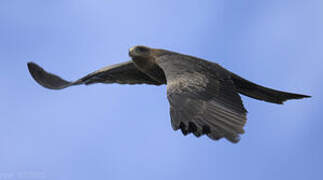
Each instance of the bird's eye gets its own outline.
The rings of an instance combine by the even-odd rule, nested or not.
[[[148,49],[144,47],[137,47],[136,50],[137,53],[144,53],[148,51]]]

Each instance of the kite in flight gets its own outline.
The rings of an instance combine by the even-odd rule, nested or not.
[[[132,60],[122,63],[105,67],[87,75],[78,80],[71,82],[65,80],[53,74],[46,72],[43,68],[32,62],[28,62],[28,69],[33,78],[41,85],[46,88],[53,89],[62,89],[70,86],[83,84],[87,85],[97,83],[141,84],[160,85],[167,84],[167,95],[170,105],[171,126],[175,130],[181,129],[184,135],[191,133],[198,137],[205,134],[210,138],[217,141],[223,137],[236,144],[240,139],[239,135],[244,133],[244,126],[246,122],[246,116],[247,112],[238,93],[263,101],[280,104],[289,99],[298,99],[310,97],[310,96],[279,91],[261,86],[251,82],[225,69],[218,64],[194,57],[161,49],[155,49],[143,46],[136,46],[129,49],[129,55]]]

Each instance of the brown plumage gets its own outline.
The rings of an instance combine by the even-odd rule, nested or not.
[[[82,78],[73,82],[67,81],[53,74],[47,72],[35,63],[29,62],[28,67],[33,78],[42,86],[51,89],[62,89],[74,85],[100,83],[141,84],[160,85],[167,84],[167,95],[170,105],[171,124],[174,130],[180,129],[184,135],[191,133],[198,137],[205,134],[213,140],[217,140],[223,137],[234,143],[239,141],[239,135],[244,133],[243,128],[246,122],[246,111],[238,93],[263,101],[280,104],[289,99],[301,99],[309,96],[284,92],[271,89],[255,84],[234,74],[215,63],[194,57],[160,49],[154,49],[143,46],[135,46],[129,50],[129,56],[133,59],[130,61],[106,67],[89,74]]]

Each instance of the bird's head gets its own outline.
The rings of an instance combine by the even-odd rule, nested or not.
[[[129,49],[129,56],[133,58],[138,57],[147,57],[151,56],[151,48],[144,46],[135,46]]]

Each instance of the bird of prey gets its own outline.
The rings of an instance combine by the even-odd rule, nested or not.
[[[243,134],[247,111],[244,107],[239,94],[241,94],[260,100],[272,103],[282,104],[285,100],[306,98],[310,96],[279,91],[261,86],[247,80],[229,71],[215,63],[195,57],[161,49],[155,49],[144,46],[136,46],[129,49],[130,61],[102,68],[75,81],[71,82],[65,80],[56,75],[47,72],[38,65],[32,62],[28,62],[28,69],[33,78],[41,85],[46,88],[53,89],[62,89],[70,86],[83,84],[87,85],[97,83],[141,84],[158,85],[167,84],[167,96],[170,106],[171,125],[174,130],[180,129],[184,135],[191,133],[198,137],[205,135],[214,140],[218,140],[224,137],[231,142],[236,143],[240,140],[240,134]]]

